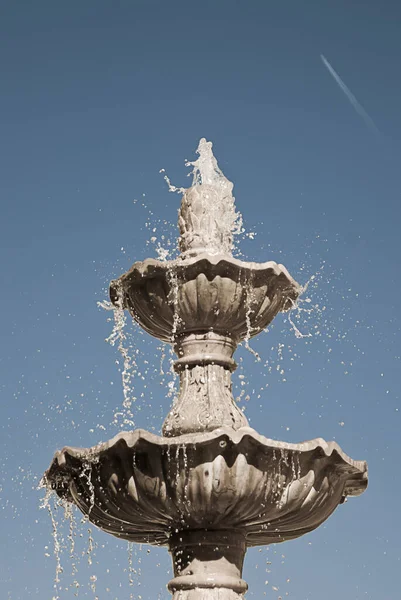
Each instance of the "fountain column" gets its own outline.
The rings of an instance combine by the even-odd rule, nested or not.
[[[241,578],[244,558],[246,550],[245,534],[240,531],[214,531],[200,530],[198,531],[184,531],[177,533],[171,537],[169,547],[173,558],[174,572],[175,577],[168,583],[168,588],[173,594],[173,600],[228,600],[241,600],[248,587],[245,581]]]
[[[232,392],[231,372],[236,369],[236,364],[232,357],[237,345],[233,338],[212,332],[197,333],[181,336],[175,343],[175,352],[179,358],[175,362],[174,367],[180,378],[180,390],[177,398],[163,425],[163,435],[169,437],[198,432],[212,431],[221,427],[228,427],[235,430],[248,425],[247,419],[235,402]]]

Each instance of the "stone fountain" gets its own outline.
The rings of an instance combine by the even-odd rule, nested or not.
[[[110,299],[118,309],[127,309],[138,324],[151,335],[172,345],[177,356],[174,367],[180,378],[179,394],[164,422],[161,436],[139,430],[120,433],[109,441],[89,449],[67,447],[57,453],[45,476],[45,483],[62,498],[76,505],[97,527],[117,537],[134,542],[168,547],[173,559],[174,577],[167,585],[175,600],[240,600],[248,588],[242,577],[243,560],[248,547],[288,541],[310,532],[322,524],[347,497],[361,494],[367,486],[367,467],[365,462],[351,460],[336,443],[317,439],[296,444],[277,441],[264,437],[249,426],[246,417],[235,403],[231,388],[231,373],[237,368],[233,356],[238,344],[263,331],[279,312],[292,308],[302,290],[283,266],[272,262],[261,263],[244,262],[233,257],[233,235],[240,225],[232,194],[233,185],[219,169],[210,144],[202,139],[198,149],[199,159],[193,162],[193,186],[184,191],[179,213],[180,257],[171,261],[147,260],[135,263],[129,271],[110,284]]]

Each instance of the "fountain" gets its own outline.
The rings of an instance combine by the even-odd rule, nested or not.
[[[109,441],[88,449],[66,447],[56,455],[44,478],[45,484],[66,501],[75,504],[90,521],[105,532],[132,542],[167,546],[173,558],[174,578],[167,584],[175,600],[239,600],[248,589],[242,577],[242,564],[248,547],[288,541],[310,532],[322,524],[347,497],[361,494],[367,486],[367,467],[365,462],[351,460],[336,443],[317,439],[296,444],[277,441],[264,437],[249,426],[244,414],[235,403],[231,389],[231,374],[237,366],[233,358],[237,345],[264,330],[279,312],[289,310],[302,290],[284,267],[273,262],[260,264],[238,260],[232,256],[234,235],[241,227],[240,218],[235,209],[231,183],[221,172],[213,155],[211,143],[201,140],[198,150],[199,158],[193,162],[193,185],[184,191],[179,215],[180,256],[172,261],[147,260],[135,263],[129,271],[110,284],[110,299],[119,310],[127,309],[138,324],[151,335],[172,345],[177,356],[174,367],[180,378],[179,394],[164,422],[161,436],[139,430],[120,433]]]

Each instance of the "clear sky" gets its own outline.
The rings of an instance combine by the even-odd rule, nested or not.
[[[118,350],[105,342],[112,329],[111,314],[96,306],[107,297],[107,284],[136,261],[156,254],[155,244],[174,240],[179,196],[169,193],[159,169],[164,168],[176,186],[188,185],[184,160],[192,159],[200,136],[211,139],[222,170],[233,182],[238,207],[255,239],[244,239],[240,249],[250,260],[282,262],[302,285],[312,278],[301,307],[313,310],[291,315],[302,333],[312,337],[296,338],[285,315],[253,344],[263,359],[257,364],[250,353],[240,349],[236,396],[246,389],[241,402],[252,425],[266,436],[295,442],[316,437],[336,440],[351,457],[369,461],[370,486],[364,495],[341,506],[322,528],[298,541],[248,552],[243,576],[250,584],[249,598],[305,600],[395,600],[399,599],[401,487],[398,464],[401,448],[399,397],[400,345],[399,303],[401,143],[401,4],[395,0],[238,1],[122,0],[0,0],[0,167],[2,292],[0,448],[0,597],[5,600],[52,599],[56,567],[49,514],[38,507],[43,494],[35,489],[55,450],[65,445],[89,446],[113,436],[120,428],[122,391]],[[57,511],[60,541],[65,537],[59,597],[113,600],[168,598],[170,560],[166,550],[135,548],[130,576],[127,545],[93,530],[95,550],[88,565],[88,525],[77,523],[75,561],[61,509]],[[136,426],[159,431],[170,402],[166,392],[169,375],[161,375],[158,343],[132,328],[132,352],[138,352],[134,379]],[[320,58],[322,54],[353,95],[349,95]],[[79,573],[70,575],[75,562]]]

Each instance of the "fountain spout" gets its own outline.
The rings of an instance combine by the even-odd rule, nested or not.
[[[235,210],[234,199],[232,194],[233,184],[224,175],[218,166],[217,161],[212,152],[212,143],[201,138],[197,151],[199,158],[195,161],[186,164],[193,167],[193,185],[184,192],[179,213],[180,247],[183,258],[203,253],[232,255],[234,236],[241,231],[242,227],[241,215]]]

